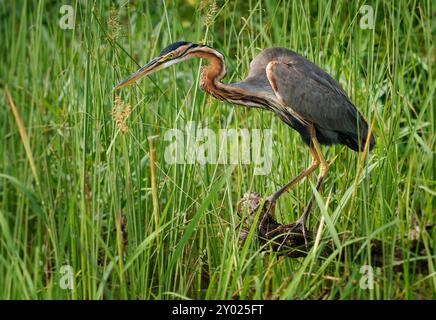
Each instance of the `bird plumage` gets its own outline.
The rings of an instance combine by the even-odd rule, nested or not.
[[[345,92],[333,78],[319,67],[300,55],[285,48],[273,48],[265,49],[252,60],[248,76],[240,82],[228,84],[222,82],[226,72],[224,57],[220,52],[208,46],[184,41],[180,41],[170,45],[162,50],[153,60],[116,86],[116,90],[134,82],[141,77],[189,58],[198,58],[207,60],[208,64],[201,68],[200,87],[216,98],[235,104],[265,109],[275,112],[281,120],[299,132],[306,144],[311,144],[311,129],[315,129],[316,137],[321,144],[343,144],[357,151],[363,151],[368,135],[368,125],[362,116],[350,100]],[[372,134],[369,141],[369,150],[373,148],[375,140]]]
[[[253,92],[260,92],[264,95],[277,97],[280,101],[281,106],[270,104],[269,109],[277,114],[279,118],[299,132],[305,143],[310,144],[310,135],[307,131],[304,121],[314,123],[318,140],[322,144],[344,144],[356,151],[363,150],[368,134],[368,125],[362,116],[350,100],[345,92],[335,80],[323,70],[305,58],[290,50],[283,48],[269,48],[264,50],[251,61],[249,74],[246,79],[232,85]],[[275,90],[267,74],[268,67],[273,61],[274,65],[272,72]],[[376,139],[371,134],[369,145],[369,150],[373,148]],[[303,122],[297,119],[302,118]]]
[[[208,63],[201,68],[200,85],[202,89],[216,98],[235,104],[266,109],[274,112],[287,124],[298,131],[309,148],[312,159],[312,163],[289,182],[266,199],[268,208],[259,222],[259,232],[269,212],[274,207],[277,199],[294,185],[312,173],[319,167],[320,171],[315,189],[320,190],[330,166],[323,156],[320,144],[343,144],[357,151],[363,151],[366,144],[371,150],[376,142],[371,134],[368,144],[368,125],[338,83],[323,70],[305,58],[290,50],[283,48],[271,48],[263,51],[252,60],[247,78],[237,83],[227,84],[222,82],[226,73],[224,57],[220,52],[208,46],[182,41],[174,43],[162,50],[158,56],[117,85],[114,89],[120,89],[133,83],[142,77],[179,62],[192,58],[206,59]],[[301,229],[306,243],[305,224],[314,200],[313,195],[295,226]]]

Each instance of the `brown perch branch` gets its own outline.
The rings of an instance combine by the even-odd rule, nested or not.
[[[295,222],[288,224],[281,224],[276,221],[275,216],[275,208],[271,208],[266,217],[258,220],[256,237],[263,250],[271,250],[281,255],[285,255],[292,258],[305,257],[313,245],[314,234],[307,230],[307,234],[308,244],[306,249],[301,228],[295,228]],[[238,202],[237,209],[238,214],[242,219],[241,224],[243,224],[239,236],[242,243],[246,241],[249,232],[254,222],[256,214],[261,207],[261,211],[258,217],[263,217],[267,210],[268,206],[267,200],[262,207],[263,198],[255,192],[245,193],[242,199]],[[407,239],[409,246],[408,252],[404,252],[400,246],[395,246],[394,253],[393,270],[400,273],[403,269],[403,261],[411,257],[423,257],[427,255],[423,241],[418,239],[416,235],[413,239]],[[384,267],[383,256],[383,241],[376,239],[371,239],[370,243],[371,249],[371,261],[375,267]],[[415,266],[417,272],[424,273],[428,272],[428,264],[426,259],[418,259]],[[332,241],[329,241],[325,247],[321,255],[325,257],[329,255],[335,250]],[[356,253],[366,240],[354,241],[350,246],[350,250]],[[426,231],[431,231],[436,225],[430,225],[425,228]],[[349,233],[345,233],[342,238],[348,240],[352,240],[348,237]],[[235,228],[239,229],[240,224]],[[344,258],[345,254],[340,256]],[[410,266],[412,269],[413,262]]]

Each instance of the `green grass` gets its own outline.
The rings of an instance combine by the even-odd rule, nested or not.
[[[76,18],[74,30],[64,30],[59,27],[61,1],[1,1],[0,5],[0,131],[0,299],[176,299],[183,298],[229,299],[235,296],[244,299],[436,299],[435,232],[420,232],[427,272],[417,272],[415,255],[405,254],[402,271],[393,271],[394,245],[406,250],[410,246],[407,236],[414,228],[435,223],[436,172],[435,167],[435,10],[433,1],[304,1],[220,1],[213,11],[209,3],[201,11],[199,1],[119,1],[111,8],[109,1],[72,1]],[[231,106],[208,97],[198,87],[200,60],[188,61],[158,73],[121,92],[121,99],[131,106],[127,135],[120,132],[111,114],[115,97],[112,87],[170,43],[180,39],[196,42],[205,41],[225,54],[228,72],[226,81],[236,81],[246,76],[250,60],[263,49],[274,45],[290,48],[318,64],[338,80],[369,122],[373,121],[377,147],[366,157],[339,146],[323,149],[332,166],[323,192],[314,205],[308,228],[321,231],[321,245],[305,258],[293,259],[260,250],[253,239],[245,246],[238,244],[236,203],[249,189],[268,196],[309,164],[310,157],[298,134],[269,112]],[[233,165],[167,164],[163,154],[169,143],[162,138],[169,128],[183,128],[188,120],[217,131],[221,128],[248,128],[273,130],[273,168],[269,176],[254,176],[253,166],[242,164]],[[294,222],[310,197],[315,175],[281,198],[277,212],[280,222]],[[384,241],[383,267],[376,270],[374,290],[360,289],[360,267],[371,264],[369,240],[378,239]],[[376,14],[375,29],[361,29],[359,8],[364,4],[372,5]],[[70,265],[74,273],[74,290],[63,290],[60,285],[63,265]],[[350,242],[337,235],[349,231],[355,239],[364,239],[360,252],[350,255]],[[320,255],[323,243],[335,239],[336,251],[327,258]],[[155,179],[151,173],[149,136],[155,152]]]

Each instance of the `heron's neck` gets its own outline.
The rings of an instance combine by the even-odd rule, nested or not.
[[[217,98],[222,99],[224,98],[219,95],[223,87],[226,87],[226,85],[220,82],[224,77],[226,73],[225,67],[224,58],[221,53],[211,48],[206,48],[201,51],[194,53],[193,56],[203,59],[207,60],[207,65],[202,66],[200,76],[200,86],[203,90]]]
[[[208,64],[202,67],[200,77],[200,87],[205,91],[215,97],[215,98],[236,104],[261,107],[259,102],[254,102],[256,93],[244,92],[239,88],[220,82],[225,77],[226,73],[224,58],[222,54],[212,48],[208,48],[200,52],[196,52],[193,56],[207,60]]]

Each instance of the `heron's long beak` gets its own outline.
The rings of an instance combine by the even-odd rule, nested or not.
[[[114,87],[113,90],[117,90],[127,86],[133,83],[139,79],[153,72],[157,71],[162,68],[162,65],[157,58],[154,58],[154,59],[134,73]]]

